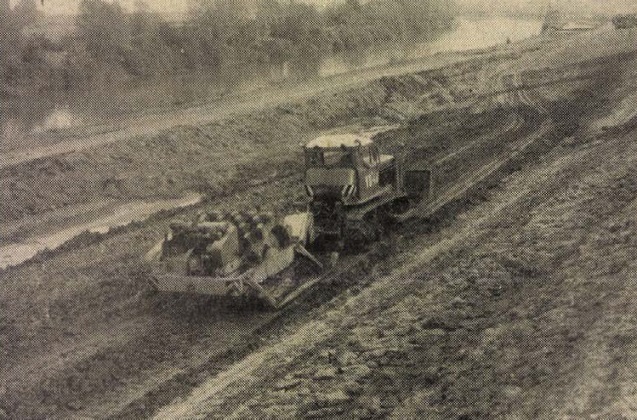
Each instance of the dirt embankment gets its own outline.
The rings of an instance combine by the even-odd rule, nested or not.
[[[15,361],[1,373],[9,381],[5,409],[20,416],[84,412],[89,413],[138,412],[128,406],[136,407],[135,401],[162,382],[159,378],[165,378],[170,385],[176,368],[188,370],[214,356],[219,348],[213,343],[220,340],[218,322],[209,323],[214,310],[195,311],[193,322],[201,328],[182,318],[183,312],[174,313],[171,308],[190,305],[187,298],[177,302],[148,299],[140,290],[138,280],[143,279],[143,269],[138,259],[160,237],[167,224],[166,218],[160,218],[138,227],[134,227],[96,242],[92,239],[52,254],[19,268],[6,271],[2,276],[3,293],[0,299],[6,317],[2,323],[3,359]],[[214,201],[215,205],[228,208],[248,207],[265,203],[276,209],[284,209],[302,196],[300,168],[286,167],[287,163],[277,165],[275,158],[261,162],[260,168],[245,167],[239,175],[244,177],[243,186],[230,196],[221,191]],[[252,324],[242,317],[233,320],[231,314],[221,316],[228,319],[227,340],[236,340],[251,332]],[[250,185],[251,175],[259,171],[272,176],[265,185]],[[460,138],[460,124],[447,129],[451,139]],[[143,391],[138,397],[122,395],[137,387]],[[394,95],[391,103],[406,103],[405,95]],[[494,110],[495,114],[509,114],[512,110]],[[483,124],[478,134],[484,136],[488,127]],[[157,330],[170,331],[167,335],[156,335]],[[204,304],[196,299],[192,304],[196,307]],[[378,82],[379,86],[390,83],[386,79]],[[427,127],[433,131],[438,129],[435,124]],[[138,351],[140,346],[146,348],[143,355]],[[285,138],[296,149],[298,144]],[[154,376],[155,386],[148,384]],[[470,143],[472,136],[466,136],[465,140]],[[151,322],[158,328],[148,328]]]
[[[343,92],[336,118],[330,100],[283,107],[247,118],[254,132],[237,120],[196,128],[184,128],[170,141],[163,137],[128,142],[62,157],[100,158],[129,177],[117,194],[139,194],[134,185],[135,162],[145,162],[152,176],[160,177],[172,153],[181,165],[166,166],[177,181],[173,189],[158,186],[153,194],[180,191],[199,167],[220,172],[207,150],[213,144],[220,156],[230,155],[239,160],[227,164],[245,184],[238,190],[222,190],[224,183],[203,173],[204,187],[217,192],[210,205],[235,209],[265,203],[279,209],[299,198],[298,138],[284,136],[284,131],[302,136],[333,124],[351,124],[377,110],[385,120],[441,106],[447,110],[421,118],[381,140],[392,148],[402,141],[421,158],[453,163],[449,178],[487,158],[475,152],[486,144],[493,153],[505,152],[504,144],[526,138],[541,121],[553,118],[556,128],[521,161],[481,186],[468,200],[459,201],[431,220],[407,225],[392,238],[395,248],[374,249],[361,257],[361,264],[338,268],[328,283],[306,299],[301,307],[281,316],[248,311],[242,313],[206,299],[149,297],[139,285],[145,270],[139,258],[162,235],[169,219],[165,216],[63,249],[17,268],[0,273],[0,359],[9,362],[0,364],[0,409],[12,418],[82,417],[141,417],[156,414],[263,416],[361,416],[479,417],[516,410],[521,416],[552,417],[546,401],[563,406],[562,415],[602,412],[595,396],[606,390],[603,379],[592,384],[578,372],[581,366],[630,384],[630,371],[621,368],[621,354],[633,354],[633,336],[630,329],[631,302],[630,257],[634,252],[635,146],[633,117],[605,123],[605,133],[587,121],[613,115],[634,79],[634,61],[624,60],[621,71],[610,72],[618,61],[581,66],[594,77],[532,90],[524,88],[525,76],[505,81],[505,74],[528,71],[525,53],[397,78],[386,78],[368,86],[372,99]],[[610,394],[608,413],[615,413],[632,388],[618,386]],[[217,142],[217,133],[246,140],[241,154]],[[78,174],[72,170],[54,176],[49,189],[59,188]],[[538,59],[553,50],[549,43],[532,53]],[[48,177],[23,174],[33,187]],[[86,168],[80,172],[89,181],[102,179]],[[621,352],[590,352],[602,348],[619,348]],[[193,146],[202,156],[190,152],[181,144]],[[70,203],[83,200],[79,194],[69,196]],[[89,201],[100,193],[89,188]],[[312,120],[322,105],[328,110]],[[155,144],[159,153],[142,145]]]
[[[396,100],[384,82],[373,82],[363,88],[317,97],[306,102],[279,106],[269,110],[199,127],[178,127],[151,138],[137,138],[88,150],[36,160],[0,170],[0,212],[7,221],[40,214],[60,208],[108,198],[124,200],[182,195],[184,190],[192,190],[213,195],[223,194],[234,188],[239,174],[256,181],[274,175],[278,168],[298,169],[297,156],[300,149],[298,145],[318,131],[351,122],[358,118],[396,117],[401,115],[391,109],[391,101]],[[425,79],[413,83],[412,97],[433,89]]]
[[[178,126],[151,137],[137,137],[97,147],[39,159],[0,169],[0,212],[5,222],[52,213],[105,200],[120,201],[179,197],[187,190],[215,196],[233,193],[242,178],[257,182],[277,177],[280,171],[299,170],[299,143],[306,141],[318,132],[342,125],[376,125],[404,120],[439,108],[466,107],[486,90],[475,76],[503,58],[516,58],[516,53],[494,54],[489,53],[449,67],[399,76],[383,77],[358,87],[338,92],[329,91],[310,99],[281,105],[258,112],[235,116],[211,124],[192,126]]]
[[[611,61],[566,104],[546,105],[554,119],[562,119],[557,131],[513,167],[515,171],[481,192],[483,202],[468,209],[452,223],[424,236],[427,228],[418,223],[406,226],[408,234],[399,239],[396,260],[377,267],[377,280],[356,296],[343,296],[319,310],[303,325],[274,339],[257,352],[203,382],[188,395],[157,412],[157,417],[204,415],[213,418],[277,417],[292,418],[489,418],[505,416],[520,418],[632,418],[637,412],[633,370],[629,361],[637,350],[634,283],[637,224],[636,126],[634,117],[604,130],[591,130],[597,120],[617,111],[618,102],[608,102],[620,92],[631,95],[635,57],[615,63]]]
[[[327,93],[294,103],[280,105],[266,110],[228,118],[212,124],[176,127],[151,137],[139,136],[120,142],[30,161],[0,169],[0,213],[7,222],[23,218],[108,199],[123,201],[181,196],[185,190],[216,195],[234,189],[238,174],[255,179],[266,179],[275,172],[268,169],[275,166],[297,170],[298,145],[319,131],[350,123],[358,118],[369,124],[408,119],[438,108],[463,107],[487,103],[484,99],[522,87],[506,78],[520,72],[499,70],[498,65],[526,60],[527,55],[537,55],[553,47],[537,42],[500,53],[489,53],[443,68],[400,76],[385,77],[345,91]],[[563,68],[573,63],[561,63],[553,68],[534,69],[535,73],[546,74],[547,89],[560,90],[566,79],[574,77],[587,77],[579,67]],[[534,75],[529,73],[527,85],[538,85]],[[535,103],[527,101],[532,108]]]

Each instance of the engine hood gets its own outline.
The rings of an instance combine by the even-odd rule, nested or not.
[[[306,171],[306,177],[305,181],[307,186],[333,186],[335,187],[350,186],[356,185],[356,172],[354,169],[344,168],[311,168]]]

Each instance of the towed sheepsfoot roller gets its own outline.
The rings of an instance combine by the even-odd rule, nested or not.
[[[299,213],[279,218],[270,213],[235,213],[223,215],[217,212],[201,214],[195,222],[173,222],[164,240],[158,243],[144,258],[152,264],[151,282],[154,288],[160,292],[189,293],[223,297],[255,297],[275,308],[285,305],[294,294],[293,287],[283,288],[277,286],[273,291],[263,285],[266,281],[280,274],[293,265],[297,257],[302,257],[321,269],[321,263],[304,248],[313,240],[313,220],[310,213]]]

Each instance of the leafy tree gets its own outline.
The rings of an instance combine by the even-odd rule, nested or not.
[[[124,49],[124,65],[127,71],[136,76],[149,77],[158,73],[166,73],[172,71],[174,66],[174,61],[173,57],[175,53],[165,41],[161,32],[165,24],[159,16],[150,12],[148,5],[142,1],[137,1],[135,5],[135,10],[130,19],[131,34],[130,49]]]
[[[122,60],[122,55],[125,50],[130,49],[130,30],[128,18],[118,3],[107,3],[101,0],[82,0],[79,7],[79,14],[76,20],[80,38],[85,42],[88,51],[98,60],[114,63]]]
[[[9,8],[9,1],[1,3],[0,16],[0,81],[4,84],[10,80],[15,79],[20,67],[19,60],[19,51],[16,47],[22,42],[21,38],[21,29],[17,24]]]
[[[322,10],[298,0],[187,0],[190,14],[182,25],[166,22],[157,14],[152,12],[145,0],[135,0],[133,13],[125,12],[115,0],[81,0],[77,19],[77,34],[55,45],[33,37],[22,37],[22,28],[37,19],[36,0],[20,0],[14,13],[6,13],[6,0],[0,0],[0,80],[4,92],[13,92],[6,86],[21,83],[25,85],[39,79],[60,84],[65,90],[95,76],[105,76],[112,80],[124,77],[150,77],[157,74],[218,68],[227,63],[238,64],[272,62],[296,69],[306,66],[308,75],[318,66],[321,54],[331,51],[355,52],[377,43],[428,38],[451,25],[451,0],[342,0]]]

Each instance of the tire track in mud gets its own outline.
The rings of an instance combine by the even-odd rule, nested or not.
[[[433,164],[433,166],[440,166],[473,148],[480,146],[484,143],[492,140],[494,136],[509,134],[516,132],[522,128],[525,121],[523,117],[518,114],[509,115],[510,122],[499,131],[485,135],[456,150],[437,160]]]
[[[525,85],[519,72],[515,72],[513,76],[511,83],[511,89],[515,91],[519,98],[519,101],[535,109],[542,114],[546,114],[548,110],[541,102],[535,94],[531,97],[531,90]]]
[[[120,358],[125,365],[127,358],[129,366],[124,365],[119,370],[129,376],[126,380],[115,384],[113,389],[102,394],[94,394],[84,403],[86,407],[76,413],[82,416],[103,418],[122,417],[138,417],[134,412],[146,406],[169,400],[181,390],[187,389],[211,371],[215,372],[223,365],[214,362],[227,358],[232,359],[241,357],[247,343],[254,341],[258,343],[260,339],[254,332],[276,319],[276,314],[243,312],[239,317],[236,313],[226,312],[225,321],[211,320],[211,314],[192,316],[199,318],[194,325],[187,322],[181,322],[184,315],[177,313],[166,315],[175,318],[164,322],[172,325],[174,329],[168,336],[164,325],[157,325],[157,331],[136,339],[123,348],[106,349],[116,360]],[[138,368],[140,354],[139,349],[145,346],[147,350],[142,351],[142,356],[148,357],[148,365]],[[140,371],[131,375],[131,370],[136,368]]]
[[[300,315],[318,307],[347,289],[352,284],[357,284],[357,287],[365,287],[366,281],[360,281],[361,274],[356,267],[357,264],[372,265],[367,255],[362,255],[348,260],[341,265],[337,273],[329,274],[321,283],[317,290],[310,293],[310,306],[307,301],[302,301],[290,309],[274,315],[270,318],[264,320],[262,324],[251,326],[256,331],[266,331],[270,334],[276,334],[282,329],[278,322],[284,319],[291,318],[294,325],[300,324],[304,317]],[[110,412],[109,417],[131,418],[145,416],[153,412],[152,407],[159,408],[178,396],[174,393],[177,389],[179,395],[184,395],[182,386],[176,388],[175,378],[170,379],[156,390],[152,390],[145,396],[132,402],[126,407],[115,414]],[[234,363],[234,359],[228,360],[227,354],[217,353],[202,365],[196,365],[191,368],[190,376],[199,376],[204,367],[208,369],[214,366],[216,371],[223,372]],[[237,356],[241,355],[246,356],[257,350],[261,346],[251,343],[245,343],[246,349],[238,346],[233,349],[233,354]],[[353,275],[356,279],[351,283],[347,282],[343,283],[341,277],[350,270],[354,271]],[[323,296],[325,284],[332,284],[327,297]],[[515,127],[520,123],[516,117],[507,127]],[[224,373],[220,378],[223,383],[229,383],[228,375]],[[318,293],[320,297],[317,303],[311,293]],[[399,230],[407,232],[412,230],[411,226]],[[440,245],[437,252],[441,252],[446,248]],[[253,339],[259,334],[247,334]],[[192,389],[196,388],[198,384],[193,384]],[[533,138],[533,142],[538,141],[537,137]],[[168,394],[173,398],[165,398]],[[95,414],[87,411],[87,415]],[[460,211],[459,207],[456,211]]]

